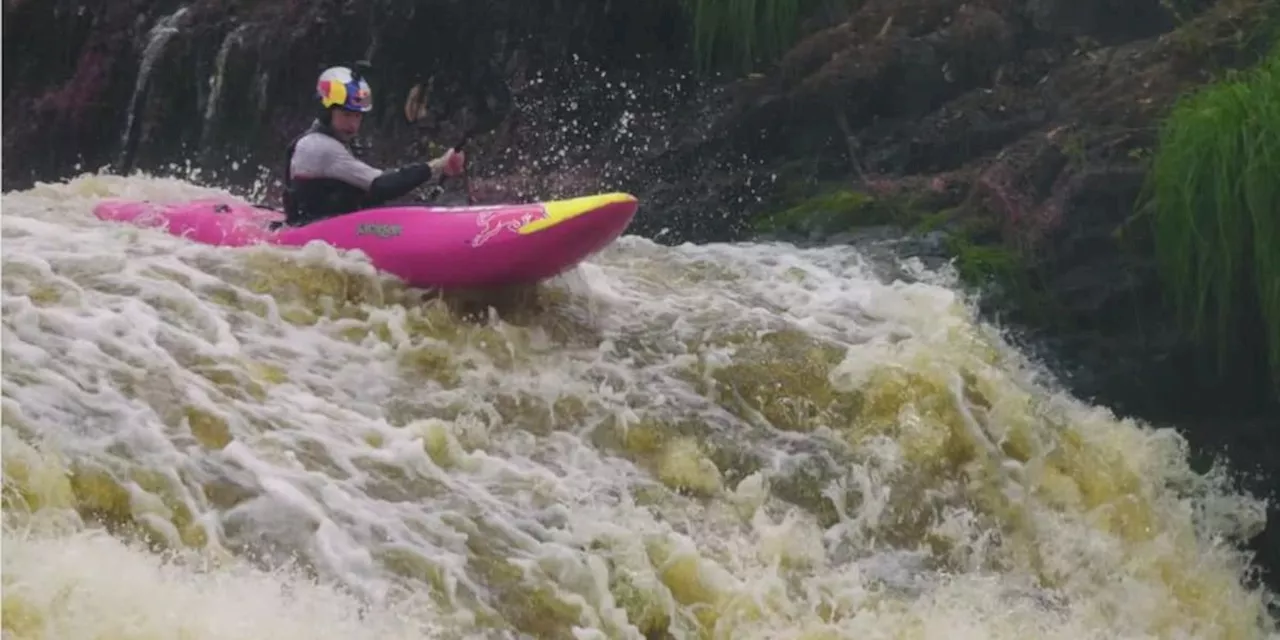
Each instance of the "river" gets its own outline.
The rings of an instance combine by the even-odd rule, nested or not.
[[[364,259],[323,248],[222,250],[95,219],[89,209],[99,197],[187,198],[212,192],[176,179],[85,174],[67,182],[3,194],[3,623],[5,639],[716,638],[731,639],[1278,638],[1267,592],[1247,587],[1240,538],[1263,527],[1263,503],[1232,491],[1224,473],[1193,473],[1184,439],[1074,399],[977,315],[950,275],[854,245],[804,250],[771,243],[666,247],[631,236],[539,291],[539,300],[508,320],[460,319],[446,304],[379,276]]]

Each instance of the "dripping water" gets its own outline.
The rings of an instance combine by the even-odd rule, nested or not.
[[[210,147],[211,138],[215,134],[216,120],[221,101],[227,62],[230,53],[235,46],[243,43],[243,37],[248,25],[241,25],[228,34],[220,47],[215,59],[214,70],[208,81],[210,90],[204,114],[201,141],[201,147],[206,148]]]
[[[177,24],[187,11],[187,7],[182,7],[175,12],[158,20],[149,32],[147,44],[142,54],[137,77],[127,112],[126,124],[121,141],[121,151],[118,160],[118,169],[122,172],[127,172],[131,167],[136,144],[136,140],[134,131],[138,108],[144,97],[155,65],[171,40],[178,32]]]

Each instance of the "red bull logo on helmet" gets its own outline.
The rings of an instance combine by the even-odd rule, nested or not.
[[[317,94],[324,108],[339,107],[353,111],[367,112],[370,108],[372,103],[371,91],[367,83],[363,79],[356,81],[348,68],[342,67],[333,67],[323,72],[317,82],[316,88]]]
[[[370,92],[366,86],[358,85],[350,102],[355,106],[360,107],[366,107],[370,105]]]
[[[517,233],[521,227],[535,220],[545,219],[546,214],[542,206],[532,206],[524,208],[505,208],[481,213],[476,218],[479,230],[470,243],[472,247],[482,246],[495,237],[504,232]]]

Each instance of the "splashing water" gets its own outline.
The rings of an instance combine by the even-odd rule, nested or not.
[[[1266,594],[1242,585],[1246,569],[1237,542],[1263,526],[1262,504],[1231,491],[1223,473],[1194,474],[1180,436],[1112,416],[1060,393],[949,289],[950,275],[918,272],[914,281],[881,281],[872,262],[852,246],[802,251],[779,245],[659,246],[631,236],[542,291],[546,306],[521,322],[459,320],[443,304],[377,274],[363,257],[322,247],[214,249],[151,231],[96,221],[88,210],[101,197],[191,198],[211,192],[177,180],[88,175],[3,196],[3,626],[7,638],[772,638],[1277,638]]]

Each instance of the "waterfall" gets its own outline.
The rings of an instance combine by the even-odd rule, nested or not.
[[[243,42],[243,36],[249,25],[245,24],[238,27],[228,34],[224,40],[216,56],[213,72],[208,81],[210,90],[203,118],[201,138],[201,148],[208,148],[215,132],[216,120],[221,99],[227,60],[233,48]]]
[[[118,163],[120,171],[127,171],[132,163],[134,128],[138,107],[145,95],[151,74],[157,61],[174,35],[178,33],[177,23],[187,11],[187,7],[182,7],[175,12],[158,20],[148,33],[148,40],[141,57],[139,70],[127,112],[126,124],[121,140],[121,150]]]

